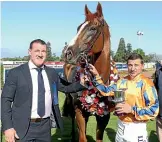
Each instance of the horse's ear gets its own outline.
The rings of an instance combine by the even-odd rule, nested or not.
[[[89,10],[86,4],[85,6],[85,16],[92,14]]]
[[[102,17],[103,15],[102,11],[102,7],[100,3],[98,1],[97,10],[96,8],[98,17]]]

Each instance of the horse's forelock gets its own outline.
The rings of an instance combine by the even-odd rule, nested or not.
[[[96,14],[89,14],[87,15],[86,16],[86,20],[84,21],[92,21],[96,18]]]

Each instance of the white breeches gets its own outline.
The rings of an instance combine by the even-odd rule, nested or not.
[[[116,135],[115,142],[148,142],[148,139],[146,127],[146,123],[142,123],[141,121],[141,123],[129,122],[130,123],[123,122],[120,120],[118,120],[118,126]]]

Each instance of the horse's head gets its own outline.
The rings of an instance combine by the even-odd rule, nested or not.
[[[99,2],[95,13],[91,13],[88,8],[86,4],[85,7],[85,20],[77,29],[77,34],[67,46],[63,53],[63,55],[66,63],[75,64],[82,58],[90,54],[94,54],[98,53],[102,51],[104,47],[104,40],[108,40],[110,36],[109,30],[108,26],[103,17],[102,8],[100,3]]]

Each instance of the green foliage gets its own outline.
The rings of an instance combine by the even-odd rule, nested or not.
[[[50,42],[47,42],[47,56],[46,60],[49,61],[51,61],[53,59],[52,56],[51,46]]]
[[[151,54],[147,55],[145,55],[145,52],[140,48],[137,49],[133,51],[133,53],[137,53],[141,55],[143,58],[145,63],[146,62],[150,62],[153,57]]]
[[[143,49],[139,48],[133,51],[133,53],[135,53],[140,54],[143,58],[144,60],[145,56],[145,51],[144,53]]]
[[[119,62],[125,62],[126,52],[126,50],[124,38],[121,38],[119,42],[118,48],[116,53],[114,57],[114,61]]]
[[[147,62],[151,62],[153,58],[153,57],[150,53],[149,55],[145,55],[144,61]]]
[[[114,51],[110,50],[110,55],[113,59],[114,57],[114,53],[115,55]]]
[[[145,51],[144,53],[143,49],[139,48],[134,50],[133,51],[131,43],[127,43],[127,45],[125,48],[125,43],[124,38],[121,38],[119,42],[118,48],[116,53],[114,57],[112,56],[114,60],[114,61],[119,62],[126,62],[128,58],[131,54],[131,53],[135,53],[140,54],[143,58],[145,63],[146,62],[150,62],[154,57],[153,55],[149,54],[150,55],[145,55]]]
[[[53,54],[51,50],[51,46],[50,42],[47,42],[47,56],[46,61],[60,61],[60,57],[56,56],[56,54],[54,52]]]
[[[64,54],[63,56],[65,49],[66,51],[67,43],[66,41],[65,44],[63,48],[62,53],[60,57],[60,61],[64,61]]]
[[[7,61],[28,61],[29,60],[29,56],[24,56],[23,58],[19,56],[20,57],[15,57],[11,58],[9,57],[3,58],[0,60]]]
[[[22,59],[22,61],[29,61],[30,57],[29,54],[28,56],[24,56]]]
[[[132,47],[131,43],[127,43],[126,50],[126,54],[125,59],[127,60],[130,55],[131,55],[132,51]]]

